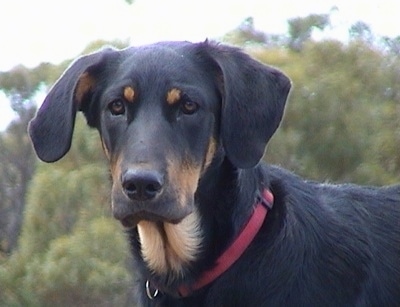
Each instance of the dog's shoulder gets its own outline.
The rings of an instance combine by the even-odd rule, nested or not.
[[[271,212],[271,223],[279,224],[275,231],[282,233],[293,233],[294,240],[301,242],[314,241],[315,245],[324,244],[351,250],[355,253],[359,253],[378,248],[392,249],[386,242],[396,242],[400,245],[400,186],[378,187],[349,184],[338,184],[322,183],[306,180],[288,171],[276,166],[263,166],[263,173],[269,178],[271,189],[275,198],[273,212]],[[400,256],[400,247],[398,247],[396,253]]]
[[[362,297],[370,301],[384,301],[393,296],[399,288],[394,282],[400,272],[396,271],[400,260],[400,186],[382,187],[372,187],[344,184],[330,184],[306,180],[277,166],[261,165],[262,173],[268,178],[270,187],[274,195],[274,205],[268,217],[262,238],[259,242],[258,250],[264,249],[263,253],[258,253],[259,260],[269,279],[274,280],[283,287],[288,283],[293,285],[290,291],[295,291],[297,283],[301,283],[304,293],[298,293],[298,297],[314,297],[304,289],[330,289],[325,293],[327,297],[341,297],[343,303],[356,293],[365,293]],[[279,270],[273,271],[269,263],[285,263],[284,272]],[[379,293],[374,293],[374,288],[381,288]],[[385,287],[378,283],[385,279]],[[332,284],[337,285],[336,289],[330,288]],[[375,282],[366,283],[368,278]],[[291,272],[287,277],[284,273]]]

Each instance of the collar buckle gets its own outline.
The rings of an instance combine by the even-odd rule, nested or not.
[[[159,290],[157,288],[153,289],[153,286],[152,288],[148,279],[145,284],[145,287],[147,296],[150,300],[154,300],[158,295],[159,294]]]

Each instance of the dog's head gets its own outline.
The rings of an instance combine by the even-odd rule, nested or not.
[[[52,88],[28,129],[38,156],[46,162],[53,162],[63,157],[70,148],[76,111],[81,110],[85,115],[89,125],[99,130],[105,153],[109,160],[113,180],[112,197],[113,215],[126,226],[133,226],[140,222],[142,226],[140,231],[149,233],[160,230],[159,224],[170,225],[179,225],[182,229],[163,227],[164,236],[174,237],[178,233],[195,233],[195,195],[200,178],[207,172],[217,151],[222,152],[237,168],[252,168],[262,159],[266,144],[277,128],[282,118],[285,102],[290,89],[290,80],[279,71],[261,64],[235,48],[206,42],[195,44],[184,42],[168,42],[143,47],[118,50],[108,48],[80,58],[69,67]]]

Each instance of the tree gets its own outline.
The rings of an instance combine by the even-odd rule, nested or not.
[[[364,41],[370,45],[372,45],[374,39],[370,26],[366,23],[362,21],[358,21],[350,27],[349,32],[350,39],[356,40],[360,40]]]
[[[29,101],[23,101],[19,95],[12,96],[12,105],[14,110],[18,115],[18,119],[11,123],[7,130],[0,135],[0,200],[0,250],[8,254],[12,252],[16,247],[21,228],[25,203],[25,196],[28,188],[28,184],[34,172],[36,160],[32,147],[26,133],[27,129],[28,123],[35,113],[36,107]]]
[[[79,115],[71,150],[64,159],[51,165],[40,163],[33,178],[30,186],[19,248],[0,269],[0,301],[10,305],[69,306],[73,304],[106,306],[127,305],[129,301],[129,289],[132,282],[127,264],[129,248],[118,223],[110,215],[109,199],[110,189],[109,176],[97,133],[88,129],[83,118]]]
[[[249,17],[244,19],[240,25],[235,29],[227,33],[223,38],[224,41],[237,45],[243,46],[249,44],[264,44],[266,41],[266,35],[262,32],[255,29],[254,21],[253,17]]]
[[[312,14],[306,17],[299,17],[293,18],[288,20],[289,32],[290,39],[289,43],[289,47],[293,50],[298,51],[302,50],[305,42],[309,40],[314,29],[324,30],[330,23],[330,18],[328,14]]]
[[[399,142],[397,130],[399,113],[400,63],[389,58],[363,41],[354,41],[347,45],[337,41],[309,42],[301,54],[285,53],[280,60],[264,57],[268,62],[281,68],[291,77],[294,84],[282,126],[272,141],[266,156],[268,160],[288,167],[306,177],[318,180],[331,180],[339,182],[355,182],[367,184],[387,184],[397,182],[400,166],[398,155],[394,148]]]
[[[392,38],[386,36],[382,38],[383,43],[386,48],[389,52],[389,53],[399,57],[400,53],[400,34],[398,37]]]

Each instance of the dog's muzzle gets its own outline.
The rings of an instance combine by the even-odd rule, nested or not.
[[[115,186],[112,199],[112,208],[114,217],[120,221],[124,227],[130,228],[134,227],[142,220],[157,222],[166,222],[174,224],[178,223],[189,214],[193,211],[193,199],[186,199],[182,202],[183,197],[176,191],[182,191],[180,188],[174,189],[170,182],[165,177],[166,175],[159,171],[154,169],[136,168],[131,168],[122,172],[118,182]]]

